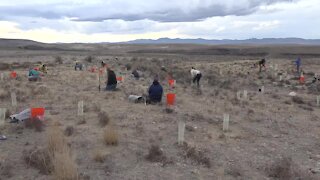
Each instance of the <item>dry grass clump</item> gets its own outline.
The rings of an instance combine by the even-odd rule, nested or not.
[[[101,150],[96,149],[93,153],[93,157],[94,161],[101,163],[102,163],[104,162],[106,158],[109,153]]]
[[[48,131],[48,145],[47,149],[50,156],[53,167],[53,175],[55,179],[62,180],[75,180],[79,179],[78,177],[78,173],[76,164],[73,159],[71,155],[71,151],[63,134],[63,133],[58,126],[52,126]]]
[[[35,168],[38,169],[41,174],[46,174],[46,175],[51,173],[53,168],[52,165],[51,159],[49,153],[45,149],[41,149],[35,148],[31,150],[24,150],[22,154],[23,154],[23,158],[27,165]]]
[[[55,59],[55,63],[58,64],[63,64],[63,60],[61,56],[56,56]]]
[[[98,115],[99,120],[99,124],[101,127],[105,127],[109,123],[110,119],[107,113],[103,111],[104,112],[100,112]]]
[[[63,133],[59,127],[57,126],[52,126],[48,129],[47,136],[48,136],[47,143],[47,147],[50,154],[50,155],[54,155],[57,152],[69,151],[69,147]]]
[[[10,70],[10,64],[6,63],[0,63],[0,70],[2,71],[6,70]]]
[[[53,158],[52,159],[52,163],[54,168],[53,172],[53,176],[58,180],[78,180],[78,174],[77,167],[74,161],[71,156],[69,151],[64,151],[60,153],[55,153]]]
[[[51,92],[51,91],[48,87],[44,85],[40,85],[40,86],[35,87],[37,88],[32,89],[32,94],[35,95],[39,95],[50,94]]]
[[[186,144],[185,144],[183,148],[184,150],[182,154],[182,155],[184,158],[188,158],[199,164],[201,164],[208,168],[212,167],[211,166],[210,158],[206,157],[205,152],[202,151],[198,149],[195,148],[197,147],[191,147]]]
[[[72,136],[74,132],[74,127],[72,126],[67,126],[64,132],[65,135],[68,136]]]
[[[10,95],[9,91],[3,90],[5,89],[0,89],[0,100],[2,100],[2,101],[9,98],[10,96],[8,95]]]
[[[89,63],[92,63],[95,58],[92,56],[87,56],[84,60]]]
[[[164,154],[163,150],[157,145],[152,145],[150,148],[148,153],[146,157],[145,157],[148,161],[153,162],[165,162],[167,158],[166,157]]]
[[[14,168],[10,162],[10,161],[7,160],[7,158],[4,158],[0,157],[0,180],[3,176],[5,179],[10,178],[13,176],[12,173],[13,168]]]
[[[301,97],[294,96],[293,98],[292,96],[292,101],[297,104],[305,104],[305,103]]]
[[[308,174],[308,171],[303,171],[298,165],[293,162],[292,158],[286,157],[284,157],[277,160],[272,164],[268,167],[266,168],[266,172],[267,172],[269,177],[271,177],[275,179],[283,180],[294,179],[306,179],[310,180],[315,179],[317,178],[311,176],[311,174]]]
[[[43,130],[45,126],[45,122],[42,120],[38,118],[31,118],[24,121],[24,123],[25,127],[28,128],[34,129],[38,132],[44,131]]]
[[[103,139],[105,144],[108,145],[117,145],[118,143],[118,134],[115,128],[113,127],[115,126],[110,125],[108,126],[106,126],[103,133]]]

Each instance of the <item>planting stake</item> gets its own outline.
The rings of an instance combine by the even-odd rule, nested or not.
[[[261,88],[261,93],[264,93],[265,91],[265,87],[263,85]]]
[[[320,96],[317,96],[317,106],[320,106]]]
[[[0,125],[3,125],[5,122],[5,120],[6,108],[0,108]]]
[[[83,107],[84,109],[84,101],[79,101],[78,104],[78,116],[83,116],[84,112]]]
[[[11,94],[12,105],[13,107],[17,107],[17,99],[16,94],[17,93],[13,92]]]
[[[244,99],[246,100],[248,96],[248,94],[247,90],[244,90],[243,95]]]
[[[241,92],[239,90],[237,93],[237,100],[241,100]]]
[[[230,118],[229,114],[224,114],[223,117],[224,115],[223,126],[223,131],[225,132],[229,130],[229,118]]]
[[[185,124],[185,122],[180,120],[178,123],[178,145],[183,145],[184,141]]]

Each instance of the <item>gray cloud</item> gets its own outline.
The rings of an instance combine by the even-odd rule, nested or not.
[[[268,5],[280,2],[292,2],[295,0],[227,0],[223,1],[211,0],[194,1],[188,0],[165,1],[159,0],[151,1],[137,0],[139,1],[121,0],[102,1],[98,0],[88,4],[84,3],[75,4],[73,1],[66,0],[65,2],[43,4],[31,4],[18,5],[2,5],[0,4],[1,19],[13,19],[21,17],[31,17],[49,19],[60,19],[66,17],[71,18],[75,21],[86,21],[99,22],[107,20],[120,19],[127,21],[134,21],[147,19],[149,20],[161,22],[188,22],[199,21],[210,17],[234,15],[235,16],[242,16],[254,13],[262,5]]]

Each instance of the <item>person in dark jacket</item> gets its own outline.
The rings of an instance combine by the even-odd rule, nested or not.
[[[132,71],[132,74],[134,78],[138,80],[140,77],[139,72],[137,70],[133,70],[135,71]]]
[[[150,86],[148,91],[149,95],[147,99],[147,104],[157,103],[161,102],[163,93],[163,89],[158,80],[158,78],[155,78],[152,85]]]
[[[266,65],[266,60],[265,59],[261,59],[258,63],[259,67],[259,72],[262,72],[262,68],[266,69],[264,68],[266,68],[265,63]]]
[[[115,72],[108,68],[107,70],[108,78],[106,88],[107,91],[114,91],[116,89],[117,85],[117,81]]]

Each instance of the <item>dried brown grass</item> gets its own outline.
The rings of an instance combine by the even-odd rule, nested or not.
[[[48,145],[47,149],[53,166],[53,175],[55,179],[62,180],[75,180],[79,179],[78,175],[77,166],[74,160],[71,155],[71,151],[69,147],[62,131],[58,126],[53,126],[49,128],[48,133]]]
[[[108,152],[101,150],[97,149],[93,151],[93,157],[94,161],[101,163],[102,163],[104,162],[106,158],[109,153],[110,152]]]
[[[105,144],[108,145],[117,145],[118,143],[118,133],[114,126],[112,125],[108,125],[110,126],[106,126],[103,133],[103,139]]]
[[[57,126],[51,126],[48,130],[48,137],[47,141],[48,145],[47,145],[49,153],[49,154],[53,156],[56,152],[70,151],[65,138],[63,133],[59,127]]]
[[[22,154],[23,154],[23,158],[27,165],[35,168],[38,169],[41,174],[49,174],[51,173],[53,168],[52,165],[51,159],[48,153],[49,152],[44,149],[34,148],[31,150],[24,150]]]
[[[110,119],[107,113],[105,112],[100,112],[98,115],[99,120],[99,124],[101,127],[105,127],[109,123]]]
[[[53,171],[53,176],[58,180],[77,180],[79,179],[78,175],[77,166],[72,157],[71,156],[69,151],[62,151],[64,152],[59,152],[55,153],[53,158],[52,159],[52,163],[54,168]]]

